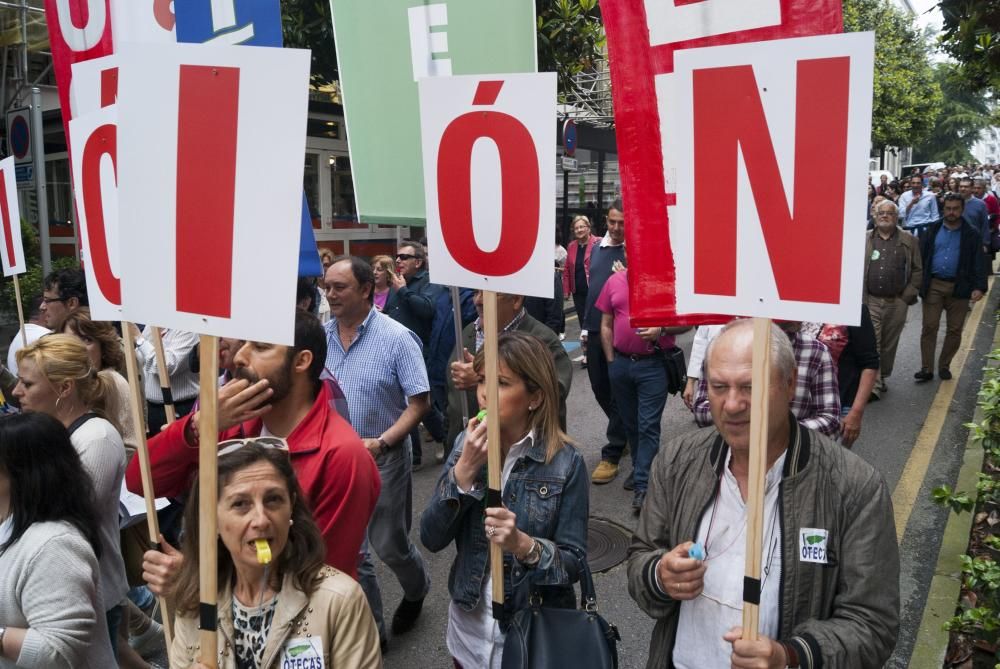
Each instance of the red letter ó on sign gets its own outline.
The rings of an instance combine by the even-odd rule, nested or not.
[[[540,207],[540,183],[537,154],[530,132],[518,119],[505,113],[488,111],[468,112],[453,120],[442,134],[437,164],[438,196],[442,233],[446,247],[456,262],[470,272],[487,276],[508,276],[520,270],[531,258],[537,238]],[[501,225],[500,242],[494,251],[484,252],[476,242],[473,223],[471,188],[471,164],[473,145],[481,138],[492,140],[498,149],[501,172]],[[495,81],[480,82],[473,105],[493,105],[504,83]],[[454,187],[442,188],[444,183],[452,183]]]
[[[176,218],[176,308],[182,312],[226,318],[231,317],[231,303],[239,88],[240,72],[238,68],[182,65],[180,71],[178,127]]]

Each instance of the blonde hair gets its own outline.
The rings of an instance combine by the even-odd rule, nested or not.
[[[498,359],[515,375],[523,381],[529,393],[539,392],[542,400],[529,415],[529,426],[538,442],[546,444],[546,463],[550,463],[555,456],[571,439],[562,431],[559,422],[560,389],[551,351],[536,337],[523,332],[512,331],[501,334],[498,339]],[[473,365],[476,374],[482,374],[485,366],[485,352],[482,348],[475,358]]]
[[[389,278],[386,284],[391,284],[393,279],[397,276],[393,259],[387,255],[377,255],[371,259],[371,265],[373,269],[381,269],[389,274]]]
[[[576,222],[580,221],[580,220],[584,221],[587,226],[592,229],[592,224],[589,218],[585,215],[579,214],[574,217],[571,223],[571,228],[575,226]]]
[[[99,370],[92,365],[86,347],[78,337],[65,334],[49,334],[17,351],[16,357],[19,365],[26,359],[30,359],[53,386],[68,381],[73,383],[76,394],[80,399],[87,410],[93,411],[113,424],[108,412],[109,399],[115,391],[111,381],[99,375]]]

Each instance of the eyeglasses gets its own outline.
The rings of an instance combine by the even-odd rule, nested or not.
[[[415,255],[401,253],[396,255],[395,260],[405,260],[418,259],[419,257]]]
[[[55,302],[65,302],[70,298],[52,297],[48,297],[44,296],[40,299],[43,303],[47,304]]]
[[[263,448],[281,450],[286,452],[289,450],[287,440],[277,437],[254,437],[256,438],[233,439],[221,441],[218,445],[218,456],[223,456],[234,452],[248,445],[252,445],[259,446]]]

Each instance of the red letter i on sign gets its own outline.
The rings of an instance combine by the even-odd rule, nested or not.
[[[227,318],[231,316],[231,302],[239,85],[239,68],[180,65],[178,129],[176,221],[176,298],[178,311]]]
[[[11,226],[15,224],[11,219],[6,195],[7,191],[6,186],[6,173],[0,170],[0,214],[2,214],[2,223],[4,241],[7,251],[8,262],[12,266],[16,265],[17,259],[15,253],[13,238],[13,234]],[[15,223],[20,225],[20,220]]]

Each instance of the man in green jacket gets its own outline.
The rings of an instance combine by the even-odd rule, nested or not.
[[[451,362],[448,378],[448,433],[445,444],[445,460],[453,447],[457,436],[464,430],[462,401],[466,403],[468,417],[474,416],[480,410],[476,393],[478,378],[473,370],[472,362],[475,354],[484,345],[482,292],[476,292],[474,302],[478,315],[478,319],[464,328],[461,343],[464,362]],[[497,297],[497,319],[499,332],[518,331],[533,335],[542,341],[552,353],[560,388],[560,425],[566,430],[566,403],[572,380],[572,364],[558,336],[547,326],[528,315],[524,308],[524,296],[499,293]]]
[[[628,583],[630,595],[644,611],[657,620],[650,643],[648,669],[744,666],[862,669],[882,667],[894,649],[899,623],[899,558],[890,493],[881,475],[857,455],[823,435],[796,424],[788,409],[795,390],[796,362],[787,337],[775,326],[771,332],[772,369],[769,398],[760,578],[745,584],[753,330],[749,319],[731,322],[708,347],[706,371],[714,426],[684,435],[664,445],[653,463],[646,500],[629,550]],[[742,640],[741,618],[744,600],[759,600],[759,641]]]

